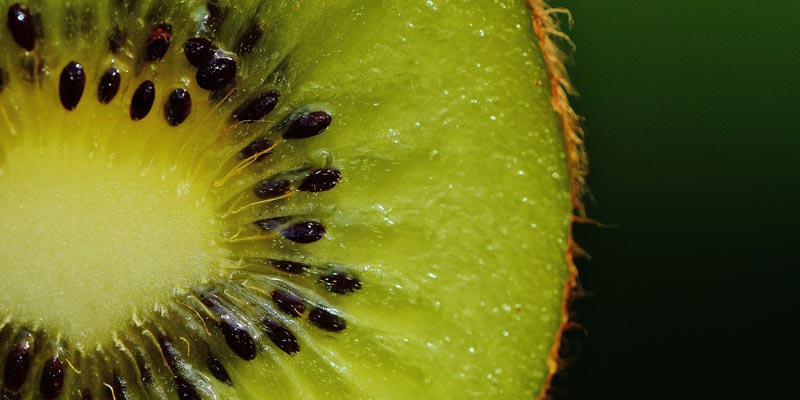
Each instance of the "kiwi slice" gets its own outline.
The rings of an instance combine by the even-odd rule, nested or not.
[[[553,13],[538,1],[402,1],[310,0],[288,1],[35,0],[0,3],[7,16],[0,38],[0,353],[0,396],[5,399],[286,399],[532,398],[543,395],[559,365],[554,350],[567,320],[563,304],[575,282],[570,261],[570,226],[580,174],[575,121],[564,100],[564,80],[554,43]]]

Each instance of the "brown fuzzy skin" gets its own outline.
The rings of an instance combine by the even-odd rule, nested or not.
[[[587,194],[585,179],[588,172],[588,159],[585,152],[583,132],[580,126],[580,119],[570,105],[568,97],[577,93],[570,82],[564,63],[574,49],[574,45],[567,35],[560,30],[560,15],[565,15],[571,23],[571,16],[568,10],[561,8],[552,8],[543,0],[528,0],[533,10],[533,27],[547,67],[553,107],[560,117],[565,140],[565,146],[571,174],[571,194],[573,213],[571,224],[590,221],[585,217],[585,209],[581,199]],[[555,337],[548,361],[549,371],[547,381],[537,400],[553,400],[565,397],[565,391],[559,380],[563,379],[566,368],[574,363],[576,355],[572,348],[576,344],[566,335],[570,332],[577,333],[577,340],[586,335],[585,329],[574,321],[574,304],[583,294],[578,278],[578,271],[574,263],[574,257],[583,255],[582,249],[574,242],[570,225],[568,248],[566,256],[569,268],[569,275],[565,283],[561,325]],[[569,46],[565,51],[564,45]]]

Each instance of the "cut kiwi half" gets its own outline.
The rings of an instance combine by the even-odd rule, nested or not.
[[[553,11],[538,1],[377,1],[325,0],[269,1],[0,1],[7,16],[0,37],[0,335],[0,395],[4,399],[504,399],[545,397],[559,365],[557,347],[568,319],[565,304],[575,283],[570,228],[582,172],[574,117],[565,101],[566,83],[554,43]]]

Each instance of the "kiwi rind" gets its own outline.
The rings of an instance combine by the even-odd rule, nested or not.
[[[173,367],[168,361],[166,371],[151,361],[147,361],[147,356],[141,354],[140,348],[149,348],[151,352],[164,354],[171,351],[165,351],[163,345],[155,346],[151,344],[160,342],[173,343],[170,341],[166,341],[162,338],[174,336],[173,332],[166,333],[156,324],[145,320],[139,328],[150,333],[155,340],[151,340],[149,345],[128,332],[123,332],[116,339],[116,346],[104,346],[105,350],[99,351],[99,358],[105,360],[103,366],[90,366],[99,377],[110,370],[115,372],[100,379],[102,381],[108,383],[111,388],[116,388],[120,391],[130,392],[133,397],[144,395],[144,389],[130,383],[136,381],[129,376],[150,375],[155,382],[156,391],[165,396],[178,390],[187,390],[187,382],[192,382],[188,386],[199,396],[205,396],[218,390],[213,378],[206,380],[201,376],[195,376],[185,377],[179,374],[174,374],[175,370],[182,370],[179,366],[188,364],[172,360]],[[291,60],[304,58],[301,49],[289,56],[282,56],[272,59],[265,65],[254,63],[243,65],[244,74],[237,76],[236,84],[238,88],[243,90],[241,94],[251,98],[259,92],[276,88],[282,90],[286,88],[280,85],[286,82],[298,82],[303,77],[315,77],[315,71],[305,71],[301,68],[287,68],[286,65],[294,65]],[[255,335],[258,331],[253,321],[240,313],[227,311],[237,308],[230,301],[216,293],[211,294],[219,297],[219,301],[202,301],[209,295],[205,293],[195,293],[188,296],[186,302],[191,304],[190,309],[198,310],[207,312],[207,318],[219,324],[225,324],[229,321],[234,321],[225,326],[233,324],[234,328],[241,326],[251,336]],[[333,114],[336,122],[336,116],[342,113],[340,103],[355,99],[349,98],[345,95],[340,97],[328,97],[324,94],[313,96],[314,100],[302,106],[307,109],[294,108],[291,112],[283,112],[284,118],[273,120],[267,123],[277,131],[279,135],[283,135],[287,132],[292,132],[293,121],[298,121],[300,117],[315,112],[324,112]],[[201,326],[189,310],[176,308],[169,310],[176,316],[177,324],[184,324],[190,332],[195,332],[195,334],[187,334],[186,339],[193,343],[191,355],[187,359],[193,356],[192,360],[211,359],[217,357],[216,352],[220,350],[226,350],[229,346],[223,343],[229,340],[225,332],[216,333],[216,342],[208,344],[208,349],[204,349],[202,342],[196,342],[192,340],[197,338],[196,333],[205,331],[209,327]],[[301,318],[313,319],[313,322],[320,323],[334,330],[341,326],[335,318],[326,320],[328,315],[337,316],[336,311],[332,312],[324,297],[309,293],[306,307],[309,311],[307,315],[301,315]],[[298,204],[296,210],[289,207],[286,214],[277,217],[298,217],[313,216],[318,218],[332,215],[335,211],[329,207],[308,202],[304,205]],[[282,169],[294,173],[298,171],[316,171],[330,166],[330,155],[321,153],[317,156],[309,156],[300,168]],[[138,41],[130,39],[130,35],[120,47],[119,52],[133,54],[130,58],[134,61],[134,69],[143,70],[150,67],[146,66],[147,62],[141,62],[141,49],[134,45]],[[247,188],[251,186],[256,176],[246,174],[234,178],[231,182],[243,190],[236,192],[229,192],[222,197],[224,203],[229,200],[234,200],[238,194],[248,192]],[[231,137],[236,143],[229,148],[237,148],[237,153],[254,139],[257,133],[255,129],[244,128]],[[156,6],[150,8],[145,17],[146,25],[156,23],[163,19],[163,15],[170,15],[172,10]],[[155,372],[144,373],[141,369],[148,370],[144,366],[138,371],[126,369],[120,360],[135,359],[146,359],[138,363],[143,366],[150,365]],[[261,75],[269,76],[267,85],[262,85],[248,93],[246,91],[250,90],[249,78]],[[240,367],[246,357],[236,354],[242,361],[237,362],[227,358],[232,364],[234,369],[238,369],[239,374],[227,374],[234,382],[242,381],[235,376],[246,376]],[[221,92],[213,92],[208,94],[207,99],[198,99],[198,95],[193,97],[201,102],[206,100],[217,101],[224,98],[226,94]],[[235,11],[230,4],[215,3],[214,7],[228,10],[227,14],[231,19],[230,15],[235,15]],[[221,164],[227,159],[231,163],[241,163],[241,158],[230,157],[232,153],[227,147],[222,153],[228,154]],[[239,96],[235,103],[226,107],[226,114],[230,114],[234,106],[244,104],[243,96]],[[304,149],[304,145],[287,141],[285,145],[293,150]],[[246,299],[253,294],[239,291],[235,293],[234,298]],[[245,167],[256,167],[265,160],[257,155],[252,163]],[[225,38],[224,25],[221,30],[209,35],[209,37]],[[310,139],[303,133],[298,135],[288,135],[283,139]],[[354,179],[344,170],[345,183],[351,188]],[[240,249],[235,244],[231,246],[233,252],[242,250],[240,254],[248,254],[244,244]],[[68,27],[67,32],[73,32],[72,37],[78,37],[74,32],[78,32],[86,28]],[[263,54],[263,48],[258,48],[243,57],[253,57],[260,52]],[[167,53],[176,51],[179,47],[180,41],[171,44],[170,48]],[[292,286],[290,287],[282,287],[271,290],[300,290],[300,287]],[[335,163],[341,162],[335,157],[340,157],[343,152],[332,151]],[[31,80],[35,82],[38,76],[35,69],[29,74]],[[338,196],[339,188],[330,188],[334,190],[324,195]],[[274,36],[268,34],[259,39],[263,41],[273,40]],[[243,226],[245,221],[251,227],[253,218],[243,218],[241,220]],[[158,61],[148,60],[159,69],[165,69]],[[355,262],[344,267],[362,270]],[[158,87],[162,88],[159,93],[168,93],[169,87],[162,87],[159,83]],[[305,259],[298,257],[289,261],[306,263]],[[319,260],[310,260],[309,265],[322,265]],[[261,8],[254,6],[248,11],[254,11],[257,16]],[[300,89],[298,93],[312,94],[309,89]],[[152,112],[144,118],[162,117]],[[369,284],[376,284],[368,279],[364,281],[367,289]],[[230,164],[219,169],[223,171],[230,170]],[[49,65],[56,66],[61,65],[60,62],[54,61]],[[258,351],[262,351],[271,346],[268,341],[265,347]],[[334,297],[329,297],[339,303],[345,303]],[[132,7],[130,2],[123,2],[126,7]],[[90,388],[87,390],[104,390],[104,386],[97,389]],[[226,385],[225,379],[215,379]],[[278,30],[274,27],[266,27],[266,29]],[[48,338],[43,341],[47,343],[53,339]],[[210,374],[214,368],[207,368]],[[267,72],[268,68],[274,68],[274,70]],[[241,352],[249,357],[250,353]],[[172,27],[180,25],[174,22]],[[147,31],[147,25],[141,28]],[[360,329],[357,323],[354,329]],[[402,370],[401,371],[410,372],[411,369]],[[258,254],[250,254],[253,258]],[[216,309],[217,313],[213,313],[212,309]],[[279,312],[274,316],[282,316]],[[265,335],[262,330],[261,339]],[[106,354],[114,354],[110,358]],[[357,390],[356,393],[366,393]],[[227,37],[234,37],[237,35],[230,35]],[[215,178],[222,178],[218,174]],[[252,304],[259,304],[255,300]],[[303,340],[309,340],[306,338],[301,340],[301,346]],[[206,374],[206,378],[213,376]],[[298,178],[299,183],[303,178]],[[269,288],[261,288],[269,291]],[[313,311],[315,317],[311,317]],[[154,109],[161,111],[158,107]],[[246,29],[246,27],[236,30]],[[259,175],[259,179],[264,177]],[[238,332],[238,328],[233,331]],[[320,280],[315,282],[319,284]],[[360,390],[367,390],[362,388]]]
[[[579,223],[592,222],[586,216],[583,198],[589,194],[585,178],[589,171],[589,163],[584,144],[584,132],[580,125],[580,118],[570,105],[569,96],[578,95],[570,81],[565,64],[576,47],[561,28],[561,17],[565,16],[569,23],[573,22],[569,10],[564,8],[551,8],[545,0],[528,0],[533,10],[533,26],[547,66],[554,108],[560,115],[566,150],[569,162],[571,185],[571,200],[573,212],[568,235],[569,243],[566,255],[569,275],[564,285],[564,297],[562,309],[562,320],[549,356],[549,372],[546,384],[537,399],[550,400],[569,397],[568,371],[574,364],[580,354],[580,344],[588,334],[585,328],[576,321],[576,303],[586,296],[581,286],[574,258],[583,256],[584,252],[573,238],[572,226]]]

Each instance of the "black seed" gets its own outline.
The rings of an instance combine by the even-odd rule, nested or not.
[[[177,126],[184,122],[190,113],[191,111],[191,98],[189,92],[181,87],[171,92],[164,106],[164,112],[165,118],[169,125],[173,126]]]
[[[290,219],[290,217],[272,217],[274,218],[269,218],[256,221],[254,223],[256,226],[266,231],[272,231],[280,228],[286,224]]]
[[[299,274],[303,272],[307,269],[311,269],[311,266],[303,263],[285,260],[269,260],[269,264],[273,267],[279,270],[294,274]]]
[[[117,400],[128,400],[128,394],[127,383],[115,373],[114,375],[113,390],[113,398]]]
[[[172,39],[172,33],[171,26],[167,24],[160,24],[155,26],[152,30],[145,49],[147,61],[156,61],[162,59],[165,55],[169,47],[169,45]]]
[[[181,377],[176,377],[177,392],[179,400],[203,400],[197,393],[192,386]]]
[[[228,320],[224,319],[221,320],[219,325],[222,332],[230,349],[240,357],[245,360],[253,360],[256,356],[256,348],[252,336],[241,326],[236,325]]]
[[[40,383],[40,387],[43,397],[48,400],[57,398],[60,396],[63,389],[64,379],[64,369],[58,357],[46,361],[43,368],[43,372]]]
[[[272,299],[275,305],[281,310],[290,316],[295,317],[305,313],[306,307],[302,299],[298,296],[292,293],[280,290],[272,291]]]
[[[116,68],[110,67],[104,73],[101,77],[98,85],[97,98],[101,104],[107,104],[112,101],[118,92],[121,82],[121,74]]]
[[[280,349],[289,355],[293,355],[299,352],[299,345],[295,336],[286,328],[268,319],[263,321],[266,327],[267,334],[272,342]]]
[[[303,221],[291,225],[281,230],[281,235],[292,242],[305,244],[315,242],[321,239],[326,233],[324,226],[320,222],[314,221]]]
[[[336,332],[346,329],[346,321],[341,317],[324,308],[316,307],[309,312],[309,320],[315,325],[327,331]]]
[[[0,93],[3,90],[7,81],[7,78],[6,73],[4,69],[0,68]]]
[[[211,33],[215,34],[225,20],[228,13],[228,9],[221,7],[218,0],[210,0],[206,6],[209,14],[206,18],[206,26]]]
[[[143,354],[140,350],[137,350],[134,357],[134,365],[139,372],[141,377],[141,381],[145,387],[150,387],[154,384],[152,366],[149,361],[146,360],[147,356]]]
[[[186,41],[183,47],[184,53],[189,63],[198,68],[212,60],[215,54],[216,48],[209,39],[199,37],[191,38]]]
[[[361,282],[357,276],[350,272],[346,271],[332,271],[321,277],[320,280],[330,292],[344,294],[354,292],[361,289]]]
[[[207,364],[210,371],[215,378],[220,381],[229,385],[233,384],[227,371],[222,364],[219,359],[214,356],[209,354],[207,358]]]
[[[325,168],[321,169],[317,169],[304,178],[302,182],[298,187],[298,190],[310,192],[318,192],[330,190],[335,187],[341,178],[341,174],[340,171],[334,168]]]
[[[35,48],[36,34],[36,26],[34,18],[29,11],[17,3],[10,6],[8,12],[7,26],[15,42],[24,49],[31,51]]]
[[[254,23],[240,38],[237,43],[236,48],[239,53],[245,55],[251,53],[255,48],[259,41],[263,35],[263,30],[259,23]]]
[[[206,293],[202,293],[199,298],[202,303],[207,307],[212,310],[215,310],[219,308],[219,302],[217,296],[210,294]]]
[[[289,139],[299,139],[311,137],[319,134],[325,131],[331,123],[332,119],[331,115],[323,111],[317,111],[305,114],[296,119],[291,125],[288,130],[283,133],[283,137]]]
[[[269,152],[265,152],[271,148],[275,144],[266,137],[260,137],[255,139],[246,146],[237,154],[240,159],[247,159],[254,156],[258,155],[255,161],[259,161],[269,154]],[[264,153],[259,155],[257,154],[264,152]]]
[[[258,182],[253,189],[256,196],[263,199],[274,199],[285,195],[289,193],[291,189],[291,185],[289,181],[284,179],[277,178],[275,179],[268,179]]]
[[[152,81],[146,80],[139,85],[133,95],[130,110],[130,118],[135,121],[140,120],[148,115],[153,105],[155,97],[155,87]]]
[[[62,105],[68,110],[72,110],[76,108],[82,96],[84,90],[86,78],[82,67],[79,63],[72,61],[65,66],[60,75],[59,88],[59,94]]]
[[[92,396],[90,391],[88,389],[84,389],[80,392],[82,393],[81,399],[84,400],[92,400]]]
[[[232,115],[232,118],[240,122],[248,122],[257,121],[261,119],[271,112],[276,106],[280,96],[277,91],[269,91],[259,95],[254,99],[237,108]]]
[[[4,385],[6,389],[13,391],[19,390],[23,385],[27,378],[31,360],[31,348],[28,346],[20,346],[18,345],[9,352],[6,359],[4,374]]]
[[[235,80],[237,65],[236,61],[231,58],[224,57],[213,59],[199,68],[196,74],[196,80],[199,86],[206,90],[216,90],[221,89],[229,85]]]
[[[158,340],[159,345],[168,365],[173,372],[173,374],[177,373],[177,370],[179,354],[171,342],[164,337],[159,337]]]
[[[115,26],[112,31],[109,35],[108,40],[108,48],[111,53],[116,55],[120,50],[123,46],[127,36],[125,32],[121,31],[119,27]]]

